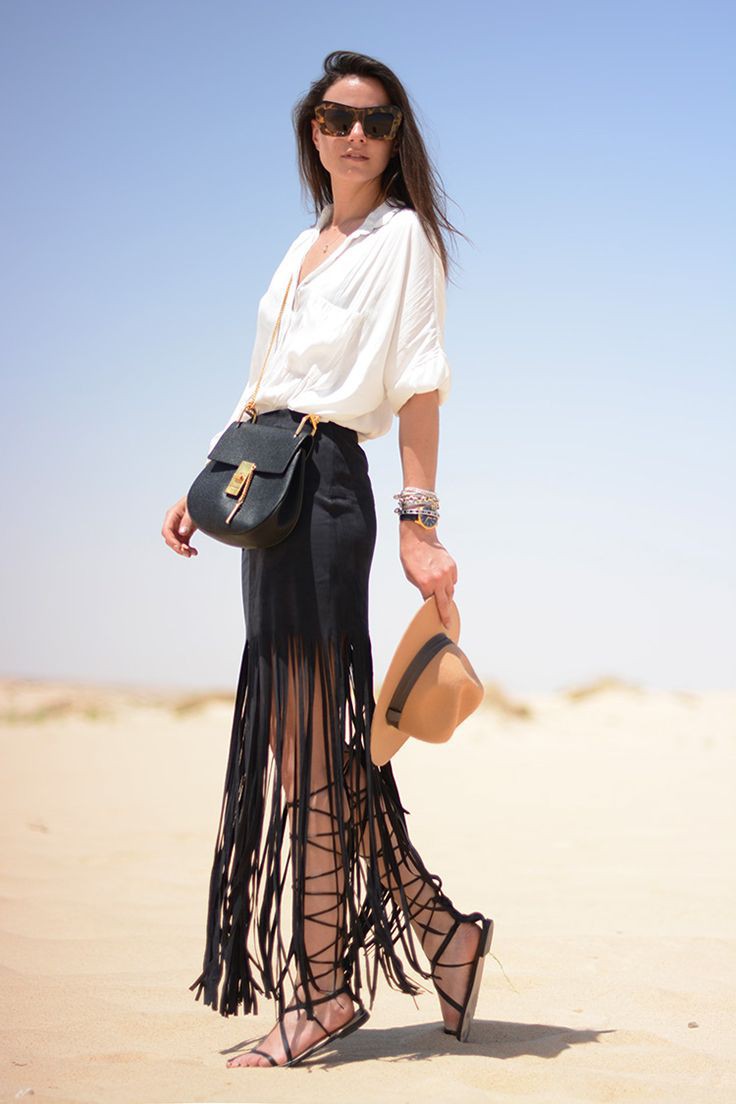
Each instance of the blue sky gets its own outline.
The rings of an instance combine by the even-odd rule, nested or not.
[[[185,492],[205,460],[207,443],[229,415],[247,374],[258,299],[290,242],[313,218],[300,193],[290,112],[333,48],[357,50],[381,58],[405,81],[449,199],[448,216],[472,241],[458,240],[444,335],[453,375],[451,396],[442,409],[438,481],[442,541],[457,561],[461,642],[480,675],[516,693],[549,692],[611,674],[654,688],[715,689],[734,686],[734,161],[734,7],[717,3],[378,3],[326,12],[295,3],[5,1],[0,5],[3,160],[3,416],[5,535],[2,545],[4,629],[0,669],[8,674],[203,688],[235,686],[243,640],[238,553],[199,535],[197,559],[175,557],[159,536],[164,511]],[[393,495],[401,486],[397,420],[389,436],[366,443],[380,527],[371,580],[371,623],[377,679],[421,597],[400,569]]]

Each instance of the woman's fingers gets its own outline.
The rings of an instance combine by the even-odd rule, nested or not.
[[[166,544],[180,555],[187,557],[198,554],[197,550],[189,544],[189,540],[196,528],[186,508],[186,496],[167,511],[161,531]]]
[[[198,527],[193,521],[188,511],[185,507],[179,526],[179,534],[183,537],[191,537]]]
[[[445,628],[449,630],[451,619],[451,592],[442,588],[435,591],[434,594],[440,618]]]
[[[443,625],[447,630],[450,626],[451,620],[451,605],[454,593],[454,585],[446,579],[441,580],[443,581],[434,583],[434,589],[429,591],[430,592],[422,597],[426,600],[433,593],[437,607],[438,614]]]
[[[179,535],[183,545],[190,554],[198,555],[197,551],[190,543],[192,536],[197,529],[186,507],[179,525]]]

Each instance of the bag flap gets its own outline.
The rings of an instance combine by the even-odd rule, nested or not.
[[[235,467],[245,460],[254,462],[258,471],[280,475],[285,472],[292,458],[299,448],[305,437],[304,432],[298,437],[294,437],[293,430],[244,421],[231,423],[208,455],[209,459]]]

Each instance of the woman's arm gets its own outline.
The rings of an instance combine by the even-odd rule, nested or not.
[[[424,599],[434,593],[440,618],[445,627],[449,627],[449,609],[457,578],[457,567],[455,561],[440,542],[435,529],[426,529],[412,520],[399,521],[400,537],[400,558],[406,577],[418,587]],[[403,487],[411,486],[434,491],[437,468],[439,433],[439,413],[438,390],[416,393],[399,409],[399,445],[403,476]]]

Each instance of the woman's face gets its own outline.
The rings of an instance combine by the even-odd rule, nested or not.
[[[396,139],[385,140],[366,138],[360,121],[356,120],[350,133],[343,137],[326,135],[321,132],[317,121],[312,119],[312,136],[323,166],[333,179],[333,195],[336,178],[342,181],[364,184],[381,177],[392,155]],[[391,102],[381,82],[374,78],[349,75],[341,78],[328,87],[324,94],[324,99],[355,107],[384,106]],[[348,152],[360,154],[362,159],[350,159]]]

